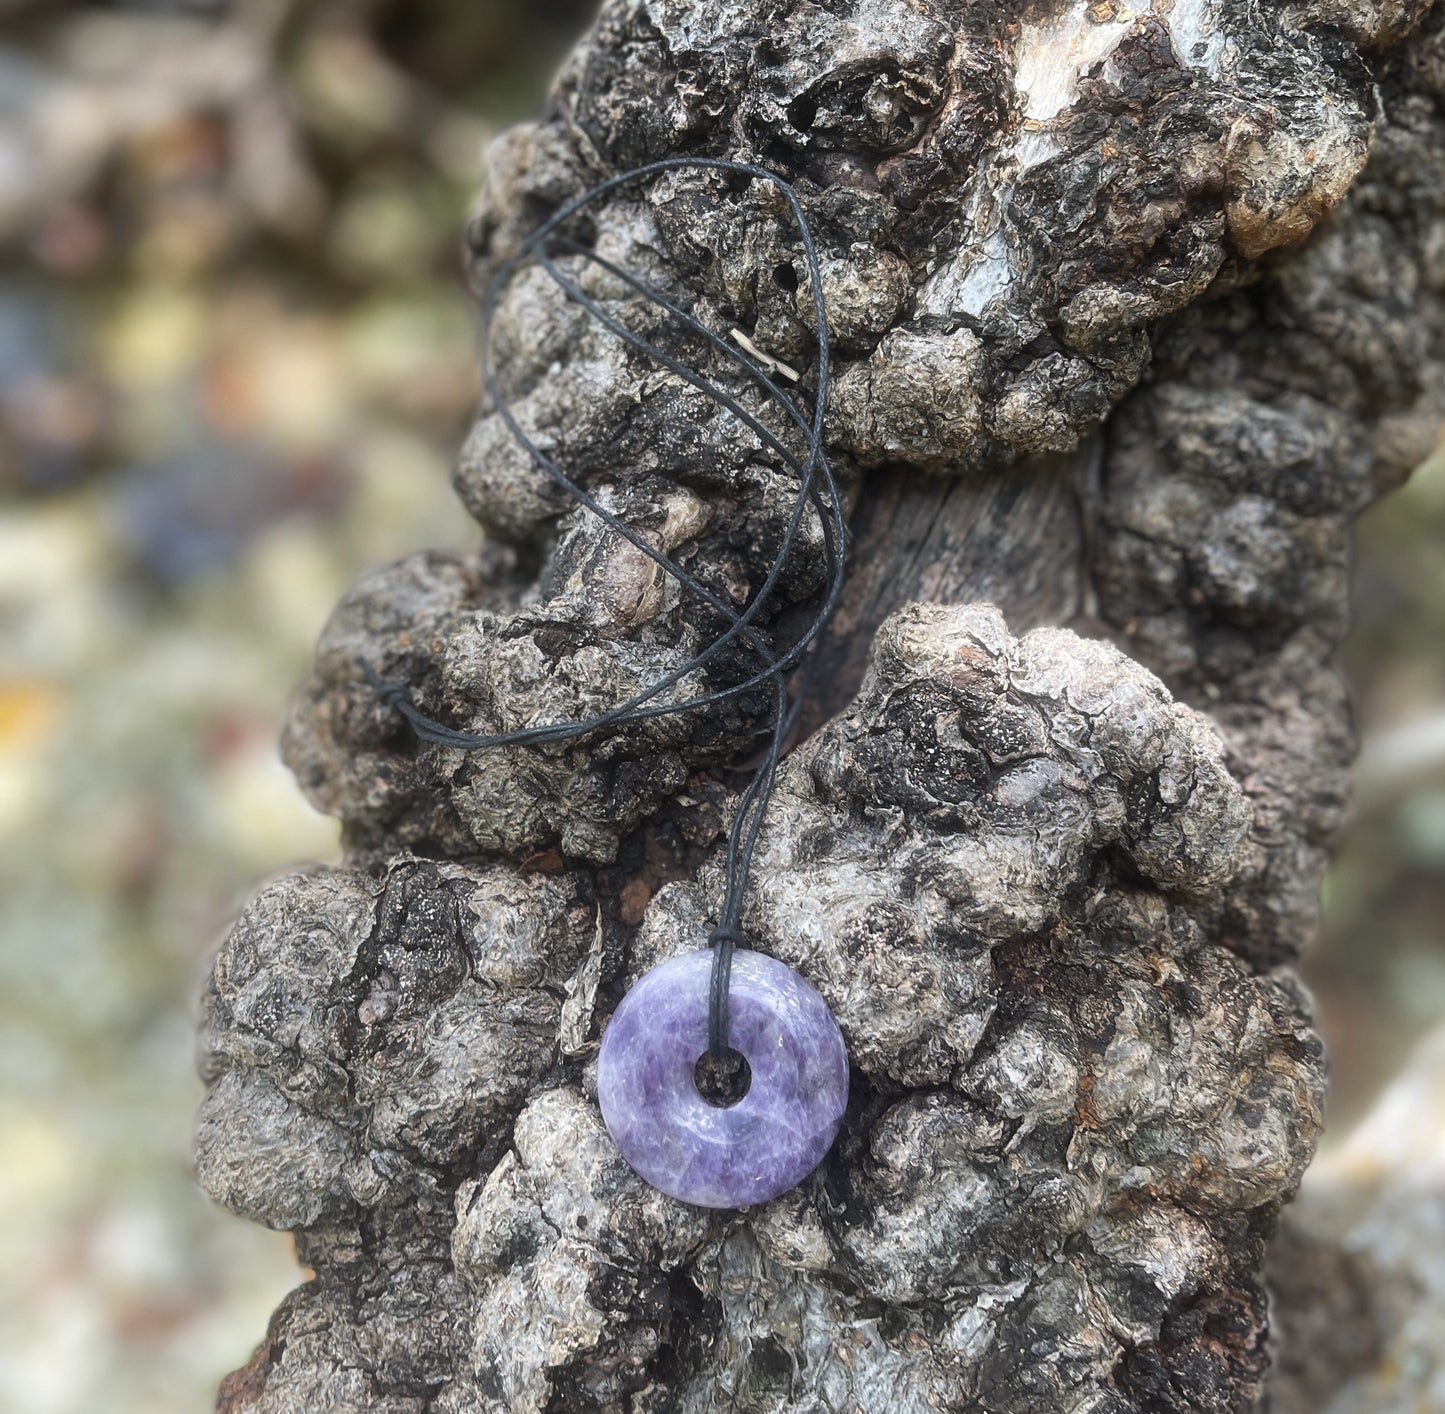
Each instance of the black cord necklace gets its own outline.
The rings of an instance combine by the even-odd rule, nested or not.
[[[614,708],[586,720],[545,724],[492,735],[461,731],[429,718],[415,706],[405,685],[384,683],[363,663],[368,681],[424,741],[466,752],[565,741],[638,721],[708,709],[765,685],[774,699],[764,760],[739,799],[728,841],[721,906],[705,952],[675,959],[653,970],[630,991],[609,1024],[599,1059],[599,1101],[622,1153],[648,1181],[688,1201],[730,1207],[763,1200],[794,1185],[821,1160],[836,1133],[848,1091],[846,1053],[831,1014],[811,984],[773,959],[739,949],[745,892],[765,812],[801,699],[790,703],[786,674],[800,665],[837,605],[845,572],[846,512],[823,446],[823,429],[831,387],[831,353],[819,255],[800,200],[789,183],[762,167],[712,158],[673,158],[619,173],[570,200],[532,232],[495,271],[482,301],[481,363],[485,392],[514,439],[549,479],[721,617],[727,627],[697,654]],[[495,373],[491,335],[501,301],[519,269],[534,260],[578,306],[608,331],[727,410],[797,477],[797,491],[779,549],[761,583],[741,612],[603,506],[534,441],[519,423]],[[771,184],[785,199],[798,232],[816,315],[817,357],[814,405],[809,417],[770,371],[652,285],[565,234],[566,223],[618,188],[683,169],[712,171]],[[607,272],[737,369],[779,409],[803,446],[798,453],[722,387],[615,319],[556,262],[563,257],[583,260]],[[756,627],[792,560],[810,507],[821,523],[827,578],[815,612],[787,650],[775,653]],[[741,1064],[746,1097],[728,1105],[702,1099],[695,1080],[698,958],[706,963],[706,1056],[724,1072]],[[760,666],[742,681],[673,701],[655,700],[710,664],[736,643],[748,649]],[[679,1171],[678,1130],[711,1132]],[[747,1177],[779,1145],[788,1150],[763,1164],[767,1178]],[[774,1063],[779,1045],[786,1054],[782,1074]],[[676,1071],[685,1064],[688,1086],[679,1085]],[[747,972],[734,985],[734,960]],[[780,1114],[801,1104],[809,1115]],[[670,1023],[676,1045],[666,1045]]]

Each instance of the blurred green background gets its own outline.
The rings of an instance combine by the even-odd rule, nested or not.
[[[491,131],[534,107],[590,0],[379,0],[97,5],[0,0],[0,1410],[166,1414],[210,1408],[219,1376],[246,1359],[276,1301],[298,1278],[289,1243],[215,1211],[191,1186],[186,1159],[198,1087],[190,1067],[193,998],[214,939],[260,878],[295,861],[335,857],[336,829],[306,807],[275,756],[277,727],[327,611],[361,571],[423,545],[464,546],[473,534],[447,482],[476,394],[473,315],[460,283],[458,237]],[[1366,739],[1358,822],[1328,886],[1329,921],[1312,973],[1338,1062],[1336,1122],[1356,1114],[1445,1002],[1445,458],[1368,519],[1361,541],[1357,633],[1349,651]]]

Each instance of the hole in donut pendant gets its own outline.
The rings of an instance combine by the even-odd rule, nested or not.
[[[598,1060],[598,1099],[606,1125],[625,1160],[647,1183],[682,1201],[713,1208],[740,1208],[770,1200],[804,1180],[823,1160],[837,1135],[847,1102],[849,1075],[844,1039],[824,999],[805,978],[776,959],[741,948],[733,954],[729,992],[728,1039],[742,1066],[707,1065],[710,950],[703,949],[670,959],[647,972],[625,996],[605,1029]],[[736,1086],[707,1093],[713,1082],[730,1080]]]
[[[710,1052],[703,1052],[694,1065],[694,1082],[701,1097],[715,1107],[726,1108],[736,1104],[745,1097],[751,1084],[751,1068],[746,1057],[740,1052],[730,1047],[716,1057]]]

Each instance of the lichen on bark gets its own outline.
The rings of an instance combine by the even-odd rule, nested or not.
[[[760,162],[793,181],[817,234],[840,371],[828,442],[852,502],[860,554],[813,680],[812,729],[786,760],[753,873],[746,929],[823,991],[849,1042],[854,1094],[835,1152],[794,1193],[742,1214],[690,1210],[643,1185],[612,1148],[595,1105],[595,1045],[619,996],[652,962],[703,943],[720,897],[720,847],[767,694],[562,744],[472,754],[416,742],[357,669],[360,659],[458,727],[494,730],[595,714],[687,661],[718,627],[637,549],[564,500],[485,408],[459,460],[458,491],[487,534],[470,556],[419,555],[370,578],[337,608],[286,730],[286,756],[312,800],[344,821],[345,862],[269,884],[221,947],[204,1001],[198,1171],[207,1191],[251,1219],[291,1231],[315,1277],[287,1298],[255,1358],[222,1392],[229,1410],[957,1411],[1020,1414],[1249,1410],[1260,1397],[1271,1354],[1263,1250],[1320,1130],[1324,1059],[1295,969],[1345,795],[1351,729],[1332,653],[1346,627],[1349,523],[1426,450],[1445,408],[1443,25],[1427,4],[996,4],[966,0],[610,0],[562,74],[548,115],[499,139],[469,240],[478,285],[538,219],[598,178],[649,158],[696,153]],[[734,416],[613,339],[541,276],[522,275],[498,306],[496,368],[523,424],[605,504],[716,591],[745,604],[777,552],[797,482]],[[714,173],[674,172],[612,193],[577,236],[690,302],[697,317],[814,377],[805,272],[777,192]],[[559,260],[616,318],[721,372],[618,280],[569,254]],[[816,523],[760,627],[781,637],[817,602],[825,559]]]

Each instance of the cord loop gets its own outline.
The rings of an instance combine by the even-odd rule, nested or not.
[[[801,698],[790,705],[786,675],[800,665],[835,609],[843,584],[846,549],[845,508],[824,449],[824,424],[831,388],[831,350],[819,255],[800,199],[788,182],[764,168],[721,158],[669,158],[614,175],[567,202],[534,230],[496,270],[482,299],[482,381],[493,408],[532,463],[580,505],[672,576],[688,593],[718,613],[728,626],[695,656],[612,709],[583,721],[551,723],[495,734],[459,731],[419,711],[404,684],[386,684],[365,661],[358,667],[380,701],[396,710],[418,739],[443,747],[472,751],[575,740],[607,728],[716,706],[767,685],[773,696],[769,743],[762,763],[741,796],[728,838],[724,893],[717,927],[710,936],[713,958],[709,992],[709,1051],[718,1058],[727,1050],[728,989],[734,948],[748,941],[740,929],[744,895],[764,815]],[[543,450],[518,423],[493,369],[492,331],[501,300],[517,270],[533,258],[571,300],[614,336],[685,381],[735,417],[798,478],[798,489],[777,554],[742,613],[610,512]],[[814,405],[809,417],[763,367],[669,296],[560,230],[570,219],[620,187],[669,172],[691,169],[716,172],[771,184],[787,202],[803,248],[816,319],[817,347]],[[591,297],[556,261],[561,257],[579,259],[604,270],[669,317],[757,387],[802,438],[804,455],[799,455],[723,387],[628,328]],[[810,506],[820,518],[828,576],[815,613],[785,652],[776,653],[755,626],[786,572]],[[757,670],[738,683],[662,704],[654,699],[718,659],[733,643],[742,643],[759,662]]]

